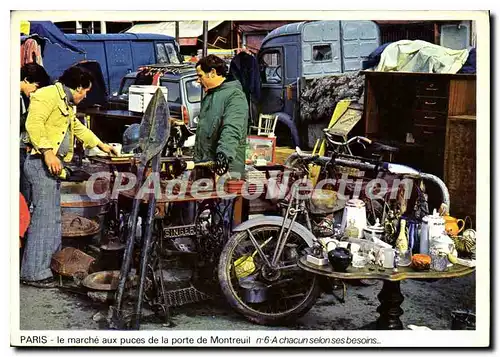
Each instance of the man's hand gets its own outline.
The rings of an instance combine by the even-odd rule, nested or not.
[[[44,159],[44,161],[47,166],[50,173],[54,175],[58,175],[62,172],[63,166],[61,162],[54,153],[53,150],[48,150],[43,153]]]
[[[98,144],[99,149],[106,153],[113,155],[118,156],[119,154],[115,147],[112,146],[101,142],[101,143]]]

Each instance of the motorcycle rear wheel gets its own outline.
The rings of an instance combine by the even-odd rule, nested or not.
[[[234,234],[228,241],[221,254],[218,270],[219,284],[224,295],[231,306],[250,321],[262,325],[279,325],[292,323],[311,309],[321,292],[318,279],[315,275],[302,270],[297,266],[281,270],[274,271],[268,267],[257,252],[253,258],[255,270],[251,275],[257,281],[265,285],[275,285],[267,294],[267,298],[264,302],[258,303],[249,302],[244,288],[240,285],[241,281],[236,275],[234,262],[239,258],[250,255],[256,251],[246,231],[242,231]],[[250,230],[260,246],[269,239],[268,243],[261,247],[270,262],[271,262],[281,226],[264,225],[251,228]],[[292,231],[288,238],[286,246],[279,263],[283,266],[293,265],[302,256],[304,249],[309,245],[299,235]]]

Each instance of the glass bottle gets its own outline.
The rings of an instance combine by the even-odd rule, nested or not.
[[[349,224],[347,228],[345,230],[344,234],[346,238],[358,238],[359,233],[359,229],[355,226],[355,221],[351,219],[350,221],[349,219]]]
[[[406,225],[406,220],[401,218],[400,225],[400,231],[398,237],[396,241],[396,249],[399,254],[399,259],[398,266],[409,266],[411,263],[411,252],[408,245],[408,239]]]

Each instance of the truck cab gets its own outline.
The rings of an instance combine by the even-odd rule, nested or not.
[[[282,26],[272,31],[264,38],[258,57],[261,75],[261,100],[259,104],[261,113],[278,115],[278,123],[284,124],[289,128],[294,146],[299,146],[303,140],[299,139],[298,130],[303,124],[300,118],[300,99],[301,83],[308,79],[326,76],[337,75],[361,70],[363,62],[380,44],[380,34],[377,24],[371,21],[332,21],[299,22]]]

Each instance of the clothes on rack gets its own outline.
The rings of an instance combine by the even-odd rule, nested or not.
[[[43,66],[43,63],[41,51],[41,47],[35,39],[29,38],[21,45],[21,66],[30,63],[36,63]]]
[[[249,107],[249,117],[250,119],[248,123],[250,126],[256,124],[257,114],[257,104],[260,98],[260,88],[261,84],[260,77],[260,71],[258,62],[255,56],[245,51],[241,51],[233,58],[230,64],[230,75],[240,81],[244,92],[246,96]]]
[[[230,72],[235,78],[239,80],[247,97],[248,102],[251,99],[257,102],[260,98],[260,73],[257,58],[252,55],[242,51],[237,54],[232,60],[230,66]]]

